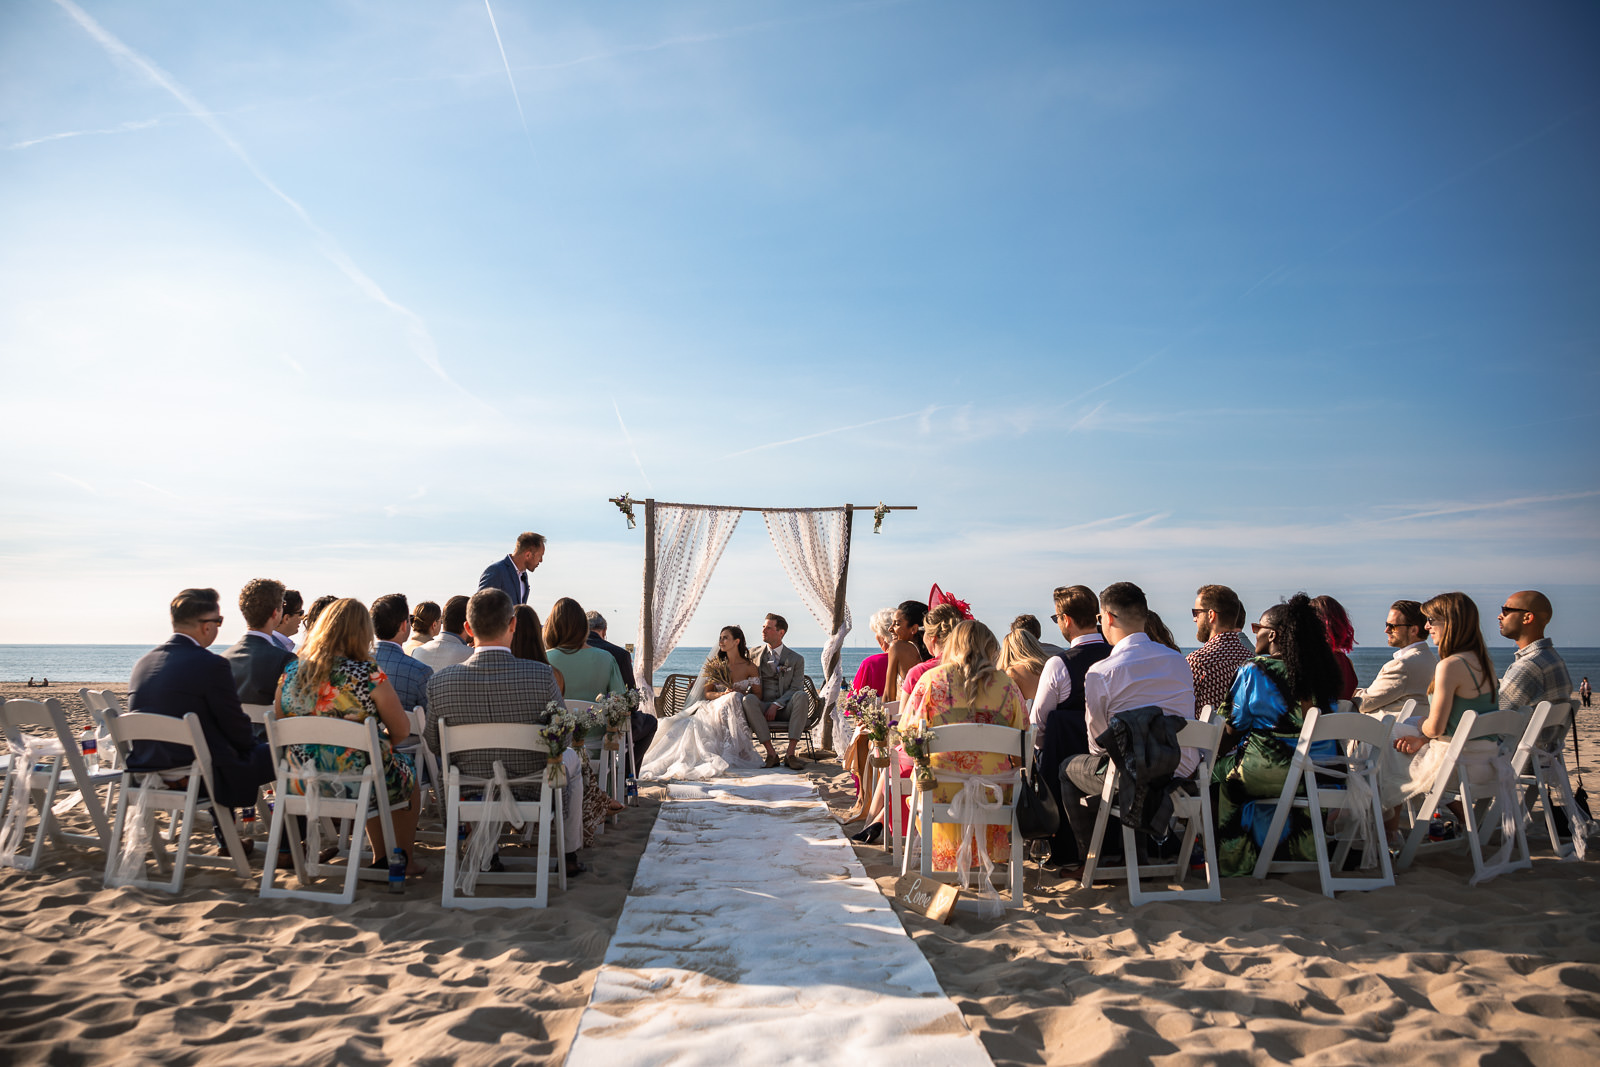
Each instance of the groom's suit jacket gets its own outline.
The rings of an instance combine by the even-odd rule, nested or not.
[[[775,659],[773,652],[768,646],[763,644],[751,650],[751,658],[757,665],[760,674],[762,700],[769,703],[786,703],[791,696],[802,690],[805,673],[805,659],[786,645],[782,646],[781,655]]]

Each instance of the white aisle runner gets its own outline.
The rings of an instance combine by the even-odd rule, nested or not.
[[[809,782],[791,776],[757,776],[671,784],[566,1062],[571,1067],[626,1067],[630,1065],[847,1064],[851,1067],[891,1067],[904,1064],[991,1065],[991,1060],[939,986],[931,968],[855,855]]]

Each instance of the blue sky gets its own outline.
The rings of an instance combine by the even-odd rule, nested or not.
[[[1231,583],[1253,612],[1300,588],[1341,597],[1373,645],[1389,600],[1465,588],[1491,613],[1508,591],[1534,585],[1556,599],[1558,642],[1600,646],[1596,417],[1600,280],[1600,16],[1590,4],[546,4],[474,2],[221,4],[19,0],[0,15],[0,342],[10,460],[0,471],[0,641],[155,641],[175,590],[274,575],[307,593],[445,599],[530,527],[553,540],[531,598],[542,613],[559,594],[602,609],[633,639],[642,540],[604,499],[615,494],[746,505],[919,504],[856,540],[850,599],[858,618],[941,583],[998,626],[1021,610],[1047,615],[1054,585],[1138,580],[1181,634],[1197,584]],[[688,638],[781,610],[797,644],[820,643],[753,514],[740,526]]]

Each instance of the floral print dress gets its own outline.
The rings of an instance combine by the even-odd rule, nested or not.
[[[308,715],[329,716],[361,724],[380,715],[371,693],[388,678],[376,662],[341,659],[313,697],[301,693],[295,683],[300,660],[290,660],[285,669],[282,691],[282,716]],[[326,745],[294,745],[289,747],[292,760],[323,772],[360,774],[367,768],[367,752]],[[396,757],[386,730],[380,720],[379,739],[385,779],[390,805],[408,803],[416,789],[416,775],[408,756]],[[346,785],[346,796],[355,796],[358,785]]]
[[[1017,686],[1003,673],[997,672],[968,704],[962,691],[951,684],[951,667],[938,664],[922,674],[900,718],[902,725],[920,721],[932,726],[971,723],[999,725],[1021,730],[1027,727],[1027,706]],[[1010,759],[999,753],[955,752],[933,754],[930,761],[933,768],[985,775],[1002,774],[1013,768]],[[933,838],[933,870],[942,872],[955,871],[961,827],[955,824],[935,824]],[[1005,826],[988,826],[986,838],[991,859],[997,862],[1010,861],[1010,831]],[[962,786],[958,783],[941,783],[934,792],[934,801],[949,803]]]

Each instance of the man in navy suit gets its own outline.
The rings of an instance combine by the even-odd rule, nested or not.
[[[240,703],[269,706],[274,703],[277,685],[287,663],[295,658],[294,652],[283,649],[274,639],[277,627],[283,618],[286,592],[283,583],[270,579],[254,579],[245,585],[240,595],[239,604],[248,628],[244,636],[221,655],[229,662]]]
[[[504,558],[489,565],[480,577],[477,589],[498,589],[506,593],[514,605],[527,604],[529,589],[529,574],[541,564],[545,554],[546,540],[540,533],[524,532],[518,536],[514,551]]]
[[[143,656],[132,669],[128,701],[129,711],[182,717],[191,712],[198,716],[209,750],[215,779],[213,800],[224,807],[237,808],[256,804],[258,789],[275,777],[267,744],[254,742],[250,720],[242,710],[229,661],[206,650],[215,642],[222,622],[219,596],[214,589],[190,589],[181,591],[169,606],[174,633],[169,640]],[[165,770],[190,764],[194,756],[189,746],[142,740],[133,746],[128,767],[137,772]]]

